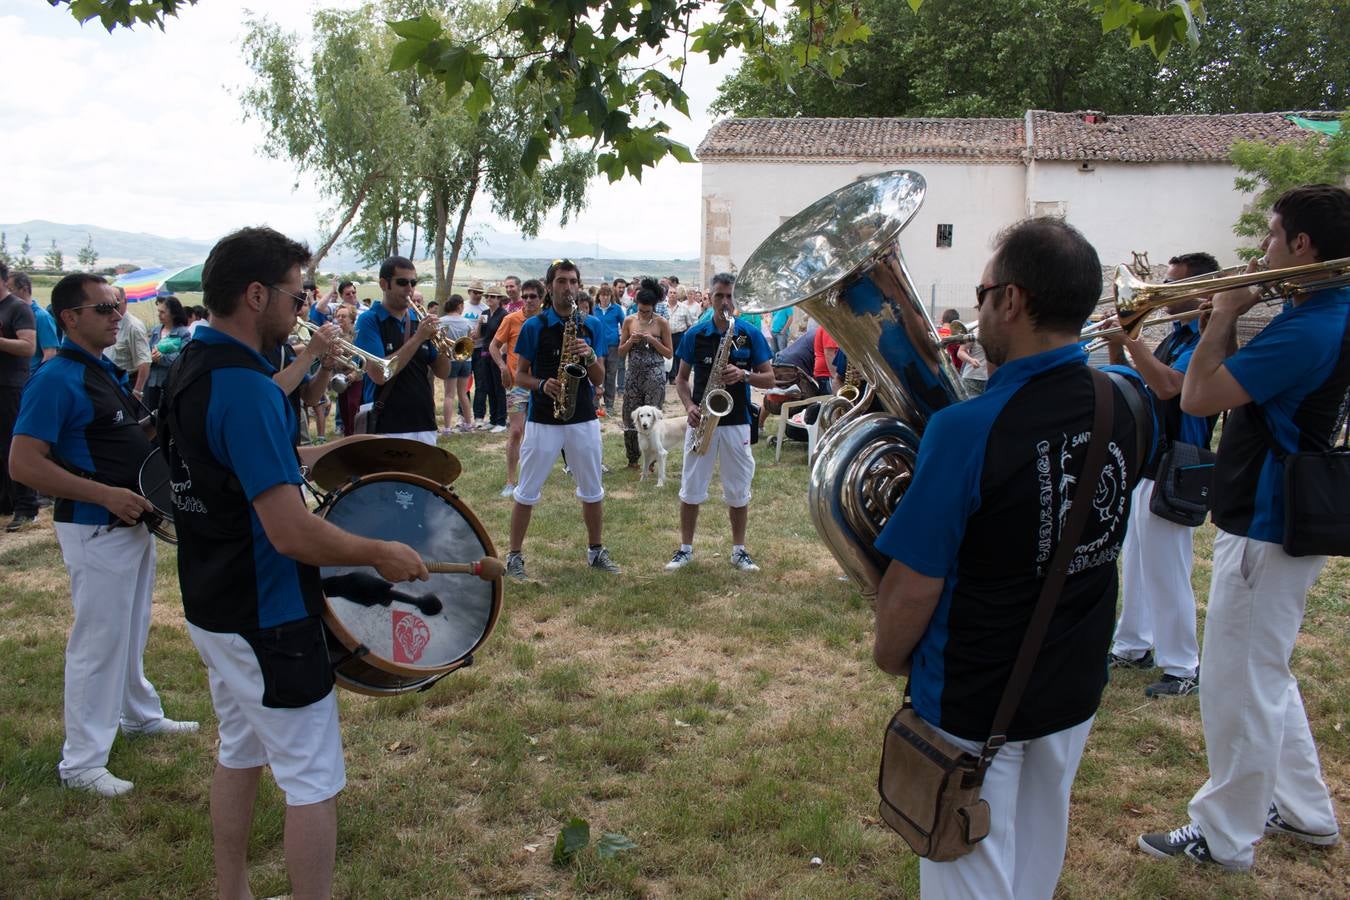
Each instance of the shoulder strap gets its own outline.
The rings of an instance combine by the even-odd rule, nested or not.
[[[69,348],[63,347],[57,351],[57,356],[79,363],[95,373],[109,383],[114,389],[114,393],[121,401],[126,411],[136,418],[141,419],[152,414],[144,404],[132,395],[105,369],[86,354]]]
[[[1091,437],[1083,467],[1075,488],[1067,520],[1011,673],[992,723],[991,734],[981,753],[979,771],[983,772],[1006,739],[1007,728],[1021,700],[1044,639],[1055,606],[1063,589],[1070,560],[1082,534],[1091,506],[1090,500],[1100,479],[1113,424],[1113,389],[1105,373],[1090,368],[1094,389],[1094,417]]]
[[[1146,470],[1148,443],[1145,436],[1152,433],[1152,420],[1146,407],[1144,399],[1138,388],[1127,376],[1117,372],[1104,372],[1120,391],[1135,422],[1136,448],[1136,464],[1142,471]],[[1149,430],[1145,430],[1145,423],[1149,423]]]

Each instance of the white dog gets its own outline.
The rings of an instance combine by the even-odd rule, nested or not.
[[[641,472],[640,481],[646,478],[649,471],[654,465],[657,477],[656,487],[664,487],[668,453],[664,443],[671,437],[676,427],[683,433],[685,421],[683,417],[666,420],[660,408],[652,405],[643,405],[634,409],[630,416],[632,425],[636,429],[641,455]]]

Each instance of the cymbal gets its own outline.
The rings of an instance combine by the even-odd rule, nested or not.
[[[332,448],[317,456],[310,464],[309,478],[324,491],[333,491],[352,479],[379,472],[403,472],[419,474],[443,485],[452,483],[461,473],[462,467],[457,457],[444,449],[413,440],[372,435],[358,435],[324,446]]]

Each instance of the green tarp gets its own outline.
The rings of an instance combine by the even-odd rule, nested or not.
[[[1295,116],[1288,116],[1287,119],[1299,127],[1317,131],[1327,135],[1335,135],[1340,132],[1341,124],[1340,119],[1330,120],[1316,120]]]
[[[203,264],[199,264],[182,269],[165,280],[161,284],[161,290],[173,293],[188,292],[199,292],[203,289],[201,283]]]

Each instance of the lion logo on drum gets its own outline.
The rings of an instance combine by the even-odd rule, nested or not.
[[[393,611],[392,618],[395,662],[416,663],[420,658],[430,639],[430,629],[422,619],[412,613]]]

